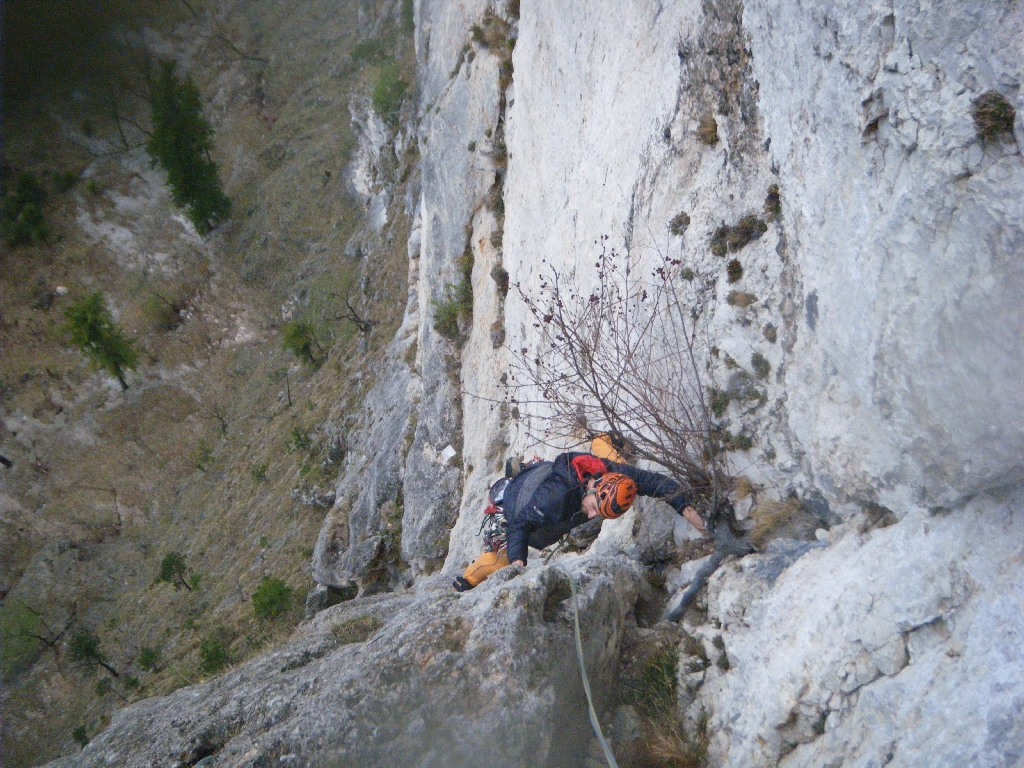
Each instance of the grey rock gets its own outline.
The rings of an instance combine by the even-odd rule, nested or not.
[[[345,588],[340,588],[332,586],[316,585],[307,595],[305,603],[305,618],[309,619],[321,611],[345,601],[355,598],[358,592],[358,587],[354,583]]]
[[[481,744],[497,751],[502,766],[573,766],[591,738],[574,650],[571,599],[565,570],[554,567],[532,568],[518,578],[491,581],[459,597],[437,578],[417,592],[360,598],[319,613],[288,643],[210,681],[129,705],[81,752],[49,764],[54,768],[95,768],[112,765],[178,766],[210,757],[222,768],[275,764],[286,755],[295,765],[360,767],[372,765],[474,768],[481,763]],[[642,579],[642,569],[625,557],[578,562],[566,567],[577,581],[587,669],[600,708],[610,702],[620,639]]]
[[[328,508],[334,505],[336,495],[336,491],[322,489],[317,485],[309,489],[293,489],[290,494],[291,498],[304,505],[320,508]]]

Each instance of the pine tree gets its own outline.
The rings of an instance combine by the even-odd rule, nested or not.
[[[82,350],[96,367],[104,369],[117,378],[124,390],[129,389],[124,377],[125,370],[136,368],[137,363],[137,353],[134,348],[133,339],[126,335],[113,319],[99,291],[69,306],[65,313],[66,322],[65,327],[71,342]]]
[[[213,130],[203,113],[199,90],[190,76],[180,80],[175,73],[175,61],[163,61],[158,76],[149,84],[149,99],[152,111],[153,132],[146,147],[154,161],[165,169],[175,203],[186,210],[190,219],[201,234],[207,234],[230,211],[230,202],[223,191],[217,167],[211,156]]]

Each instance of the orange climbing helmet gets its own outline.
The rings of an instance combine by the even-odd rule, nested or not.
[[[623,474],[614,472],[602,475],[595,485],[594,490],[598,498],[599,514],[606,519],[615,519],[624,514],[630,507],[637,495],[637,486],[633,479]]]

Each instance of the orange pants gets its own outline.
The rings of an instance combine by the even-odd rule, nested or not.
[[[478,585],[493,573],[509,565],[506,547],[502,546],[497,552],[484,552],[472,563],[468,566],[463,575],[464,579],[474,587]]]

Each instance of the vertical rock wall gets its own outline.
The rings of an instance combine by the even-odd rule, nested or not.
[[[1021,500],[999,489],[1020,485],[1024,442],[1021,291],[1024,286],[1019,42],[1024,22],[1015,4],[826,4],[725,0],[554,5],[525,0],[507,6],[422,0],[417,7],[423,188],[412,256],[413,289],[399,357],[408,368],[375,394],[382,408],[376,450],[353,478],[383,460],[401,488],[401,558],[411,576],[460,568],[479,551],[475,533],[486,488],[509,451],[532,452],[531,427],[503,404],[510,349],[537,348],[532,320],[514,288],[504,297],[501,274],[528,290],[553,268],[586,284],[601,241],[649,266],[668,255],[709,277],[712,290],[706,330],[716,355],[711,378],[732,397],[722,423],[753,442],[732,452],[733,465],[770,497],[813,500],[823,520],[844,521],[821,549],[759,555],[724,569],[711,585],[710,630],[721,634],[730,663],[711,672],[690,698],[712,714],[713,758],[718,764],[749,765],[928,764],[1011,764],[1024,732],[1018,717],[1022,675],[1008,649],[1023,631],[1006,607],[1022,590],[1013,563],[1021,548]],[[434,331],[433,312],[472,256],[473,312],[456,342]],[[993,89],[1019,109],[1013,131],[982,141],[972,118],[973,101]],[[711,248],[715,231],[749,216],[764,222],[760,235],[720,256]],[[603,530],[599,551],[635,550],[633,514]],[[490,12],[515,44],[511,58],[485,39]],[[318,544],[319,579],[362,578],[358,568],[329,571]],[[874,531],[861,510],[882,510],[895,525]],[[946,735],[933,731],[966,707],[972,714]],[[378,532],[366,525],[359,545],[373,549]],[[668,222],[685,212],[685,231],[669,231]]]

